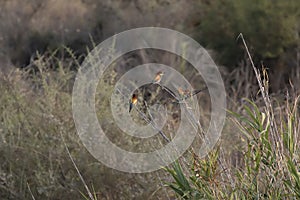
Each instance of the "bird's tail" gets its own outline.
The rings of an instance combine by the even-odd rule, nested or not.
[[[209,89],[206,87],[201,89],[195,90],[191,93],[191,96],[193,96],[203,91]]]

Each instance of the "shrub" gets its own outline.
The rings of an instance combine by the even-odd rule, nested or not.
[[[244,1],[234,0],[227,1],[211,1],[208,3],[201,3],[203,12],[201,18],[199,36],[199,40],[206,46],[215,50],[219,53],[219,61],[229,67],[233,67],[243,57],[243,53],[236,40],[239,33],[243,33],[253,49],[254,49],[254,61],[260,61],[269,58],[274,58],[280,56],[286,49],[291,48],[298,44],[297,33],[297,27],[299,19],[299,14],[300,2],[296,0],[283,1],[277,0],[274,1],[264,0]]]

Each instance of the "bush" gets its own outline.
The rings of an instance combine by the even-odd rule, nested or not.
[[[203,16],[201,16],[200,31],[199,39],[202,44],[217,51],[219,54],[219,61],[230,68],[237,64],[240,59],[243,58],[243,53],[237,42],[237,36],[242,33],[255,52],[254,57],[254,61],[260,61],[269,58],[275,58],[281,55],[286,49],[291,48],[298,44],[299,41],[296,36],[299,17],[300,2],[296,0],[283,1],[277,0],[274,1],[264,0],[244,1],[234,0],[227,1],[212,1],[206,4],[202,3]]]
[[[206,158],[201,159],[193,155],[194,159],[192,166],[177,162],[166,170],[175,178],[173,183],[168,182],[167,185],[174,190],[177,195],[183,199],[280,199],[300,199],[300,161],[299,154],[300,150],[299,141],[299,130],[300,126],[299,115],[299,94],[287,95],[285,102],[279,100],[269,95],[267,75],[265,69],[261,75],[256,68],[252,65],[255,72],[255,76],[259,84],[259,91],[255,101],[247,99],[241,102],[242,107],[235,105],[237,112],[229,111],[235,124],[241,129],[238,132],[242,143],[244,144],[242,148],[238,147],[237,152],[242,156],[234,158],[240,160],[237,165],[230,163],[224,155],[228,149],[228,144],[226,147],[221,140],[220,148],[216,151],[211,152]],[[184,171],[182,166],[188,169]],[[225,146],[226,150],[221,149]]]

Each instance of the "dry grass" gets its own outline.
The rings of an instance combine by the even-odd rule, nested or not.
[[[77,136],[72,116],[71,103],[71,93],[75,72],[69,69],[77,67],[75,58],[60,57],[47,53],[36,58],[29,69],[17,70],[7,75],[1,76],[1,139],[0,191],[3,199],[15,198],[24,199],[30,198],[57,199],[91,198],[98,199],[119,199],[138,198],[163,199],[167,196],[172,198],[175,194],[162,186],[165,181],[171,182],[170,177],[163,171],[145,174],[128,174],[109,169],[96,161],[85,149]],[[261,86],[247,83],[254,79],[248,78],[240,84],[226,88],[230,92],[228,108],[237,113],[233,121],[227,120],[219,146],[207,159],[200,160],[188,151],[181,160],[185,174],[189,174],[198,181],[197,191],[203,194],[204,190],[199,188],[206,188],[205,192],[215,198],[224,198],[229,196],[251,198],[255,196],[284,197],[292,197],[297,194],[296,176],[292,169],[299,167],[299,149],[297,141],[299,141],[299,106],[297,92],[291,93],[283,99],[267,93],[267,83],[263,77],[260,81],[265,90],[264,97],[254,91]],[[96,105],[99,111],[98,118],[106,127],[109,137],[122,148],[134,151],[143,151],[157,148],[157,141],[162,141],[160,137],[141,143],[126,137],[116,127],[105,124],[111,117],[107,108],[110,100],[100,101],[96,99]],[[116,67],[107,71],[98,90],[99,99],[110,95],[118,76],[122,74],[120,65],[128,66],[126,59],[118,61],[120,69]],[[190,73],[189,66],[181,66],[182,61],[172,58],[172,55],[157,53],[167,60],[175,66],[194,84],[198,86],[203,83],[195,73]],[[202,124],[209,121],[209,110],[205,100],[207,95],[202,95],[200,107],[204,116]],[[251,72],[242,67],[233,77],[242,80]],[[179,118],[169,118],[174,127],[165,130],[167,135],[171,137]],[[265,140],[264,131],[267,127],[269,131],[269,141]],[[149,58],[158,58],[154,52]],[[259,167],[255,161],[260,158]],[[151,88],[157,92],[163,92],[155,88]],[[93,196],[89,198],[88,189]],[[146,62],[142,57],[139,62]],[[232,73],[228,79],[232,81]],[[131,62],[132,66],[139,63]],[[251,102],[241,97],[247,97]],[[141,89],[141,96],[145,91]],[[194,160],[192,171],[190,168]],[[145,56],[145,52],[141,54],[135,53]],[[74,159],[73,164],[70,156]],[[66,150],[66,145],[70,154]]]
[[[99,199],[123,199],[149,197],[156,189],[155,196],[164,193],[158,178],[162,172],[151,174],[139,175],[122,173],[108,168],[98,162],[87,152],[77,136],[72,116],[71,103],[71,90],[75,73],[67,68],[77,64],[73,60],[47,56],[38,57],[34,63],[37,70],[33,71],[30,69],[1,76],[1,123],[0,127],[1,135],[0,142],[1,160],[0,171],[1,177],[0,188],[1,199],[27,199],[33,196],[37,199],[79,199],[84,198],[81,193],[86,194],[85,186]],[[73,159],[86,184],[83,184],[66,150],[63,139]],[[57,65],[57,70],[51,70],[53,65]],[[99,104],[99,110],[106,104]]]

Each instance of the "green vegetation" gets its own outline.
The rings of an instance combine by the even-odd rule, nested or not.
[[[242,32],[251,46],[251,50],[254,55],[254,60],[257,62],[267,59],[281,57],[287,49],[297,47],[299,43],[298,32],[299,32],[300,8],[300,2],[296,0],[283,1],[279,0],[272,1],[266,0],[243,1],[237,0],[230,0],[228,1],[210,1],[202,4],[202,10],[199,30],[200,34],[199,39],[203,45],[216,50],[219,54],[218,58],[222,64],[232,68],[236,66],[238,62],[242,59],[244,54],[242,48],[238,43],[237,36]]]
[[[256,77],[260,87],[260,95],[256,97],[257,101],[245,99],[240,113],[229,111],[232,119],[240,128],[239,134],[243,145],[238,151],[240,154],[238,165],[234,165],[221,155],[217,149],[204,159],[200,159],[194,156],[194,161],[192,167],[186,166],[188,169],[185,174],[181,166],[185,166],[185,161],[180,165],[178,161],[166,170],[173,176],[175,182],[166,184],[177,193],[178,197],[185,199],[299,199],[300,163],[299,128],[300,128],[299,105],[299,95],[292,96],[288,96],[284,106],[274,99],[269,96],[268,89],[267,75],[265,72],[263,78],[258,73]],[[222,149],[223,153],[228,150]],[[253,66],[255,71],[258,70]],[[220,146],[224,147],[221,143]]]
[[[245,146],[241,151],[243,156],[240,158],[243,164],[236,167],[229,165],[225,160],[219,159],[227,168],[222,171],[222,164],[217,162],[220,157],[217,151],[211,153],[206,159],[200,159],[196,157],[194,163],[187,174],[184,174],[178,162],[166,170],[174,177],[175,182],[168,184],[181,198],[186,199],[296,199],[300,198],[299,187],[300,174],[299,155],[300,150],[299,145],[299,117],[297,113],[298,98],[287,104],[284,114],[282,112],[281,121],[272,128],[270,119],[253,101],[247,100],[249,106],[245,105],[244,108],[245,114],[232,113],[232,115],[241,128],[241,133],[243,137]]]

